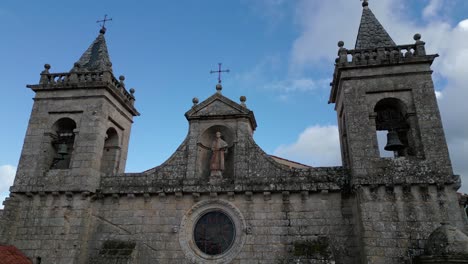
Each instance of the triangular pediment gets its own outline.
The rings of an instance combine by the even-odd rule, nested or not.
[[[185,115],[188,120],[197,119],[214,119],[218,118],[222,119],[246,117],[250,119],[253,126],[256,127],[256,123],[255,118],[252,111],[246,107],[233,101],[219,93],[216,93],[202,102],[198,104],[193,106]]]

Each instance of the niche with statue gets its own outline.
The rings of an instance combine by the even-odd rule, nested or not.
[[[224,182],[228,182],[233,179],[234,171],[234,158],[235,146],[234,148],[235,136],[231,129],[225,126],[217,125],[210,127],[203,132],[199,138],[197,145],[197,172],[204,179],[208,179],[211,184],[219,184]]]

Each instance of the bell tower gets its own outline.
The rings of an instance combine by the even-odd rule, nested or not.
[[[396,45],[390,36],[371,11],[368,2],[364,1],[361,21],[355,47],[351,50],[346,49],[342,41],[338,42],[339,49],[336,61],[329,103],[334,103],[338,118],[343,164],[351,171],[351,184],[369,183],[376,184],[387,184],[434,181],[443,183],[452,178],[453,174],[434,89],[431,66],[437,55],[426,55],[425,44],[418,33],[414,37],[415,43],[406,45]],[[378,135],[384,135],[379,139],[386,140],[385,155],[379,151]]]
[[[124,173],[131,127],[133,121],[133,117],[139,115],[134,106],[134,89],[126,90],[123,75],[117,80],[114,76],[105,38],[106,29],[103,25],[98,36],[69,72],[51,73],[51,66],[46,64],[41,74],[39,84],[26,86],[35,92],[34,103],[12,192],[69,191],[94,191],[98,186],[101,175]]]
[[[443,222],[448,222],[460,228],[466,228],[466,220],[457,202],[458,198],[456,191],[460,186],[460,178],[453,173],[434,89],[431,66],[437,55],[426,54],[425,45],[419,34],[414,34],[414,44],[397,45],[377,19],[369,7],[369,3],[364,1],[360,27],[354,49],[346,49],[342,41],[338,42],[339,49],[336,61],[329,103],[334,103],[337,114],[343,165],[348,172],[346,185],[356,242],[359,249],[356,253],[361,263],[409,263],[413,257],[424,251],[424,244],[432,231]],[[384,142],[379,149],[379,139]]]

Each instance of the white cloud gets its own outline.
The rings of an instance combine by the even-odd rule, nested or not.
[[[249,87],[254,86],[260,89],[267,90],[270,92],[274,92],[279,99],[283,101],[288,100],[292,95],[300,93],[305,93],[317,91],[324,92],[328,92],[330,80],[328,78],[324,79],[314,79],[312,78],[293,75],[288,75],[281,79],[273,80],[271,78],[272,73],[281,72],[281,65],[283,65],[283,61],[279,55],[271,55],[264,58],[250,70],[243,73],[237,74],[234,77],[241,86]]]
[[[423,9],[423,17],[428,18],[436,16],[441,8],[443,3],[442,0],[430,0],[429,4]]]
[[[341,159],[338,127],[332,125],[326,126],[314,125],[316,126],[309,127],[302,132],[294,143],[280,146],[274,151],[274,155],[288,159],[317,167],[322,166],[337,166],[341,165]]]
[[[8,195],[10,186],[14,184],[13,183],[16,171],[16,167],[15,167],[11,165],[1,165],[0,168],[0,209],[4,207],[3,206],[2,204],[4,200]]]
[[[466,19],[464,20],[460,22],[459,21],[458,28],[460,28],[462,30],[468,30],[468,19]]]
[[[328,80],[316,80],[309,78],[298,78],[296,79],[290,79],[279,81],[265,85],[264,88],[267,89],[278,91],[282,93],[303,92],[313,91],[322,88],[328,88]]]
[[[443,97],[443,93],[440,91],[435,91],[436,98],[439,100],[441,100]]]

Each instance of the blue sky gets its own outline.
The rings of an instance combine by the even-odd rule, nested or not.
[[[247,96],[247,106],[255,112],[258,125],[254,138],[266,152],[315,166],[340,165],[335,113],[332,105],[327,105],[330,84],[338,40],[344,40],[346,48],[353,48],[362,9],[359,0],[243,0],[217,1],[213,0],[141,1],[136,3],[125,1],[31,1],[3,0],[0,6],[0,29],[3,39],[0,43],[2,91],[4,95],[0,110],[3,128],[0,132],[0,193],[6,193],[19,158],[34,95],[25,85],[37,83],[45,62],[52,65],[52,72],[68,71],[98,34],[99,26],[95,21],[107,14],[114,20],[107,25],[106,37],[115,75],[125,74],[127,87],[136,89],[136,107],[143,115],[136,117],[133,127],[127,166],[128,173],[142,171],[163,163],[186,137],[188,125],[183,114],[191,107],[193,96],[203,100],[215,92],[216,76],[208,74],[220,62],[232,71],[223,77],[223,94],[236,101],[242,95]],[[460,98],[467,98],[468,77],[464,76],[462,66],[468,58],[468,0],[443,0],[370,0],[370,7],[398,44],[413,43],[412,35],[417,32],[422,33],[428,50],[442,55],[433,66],[444,124],[456,173],[468,176],[468,166],[464,160],[468,152],[468,125],[464,114],[468,109]]]

